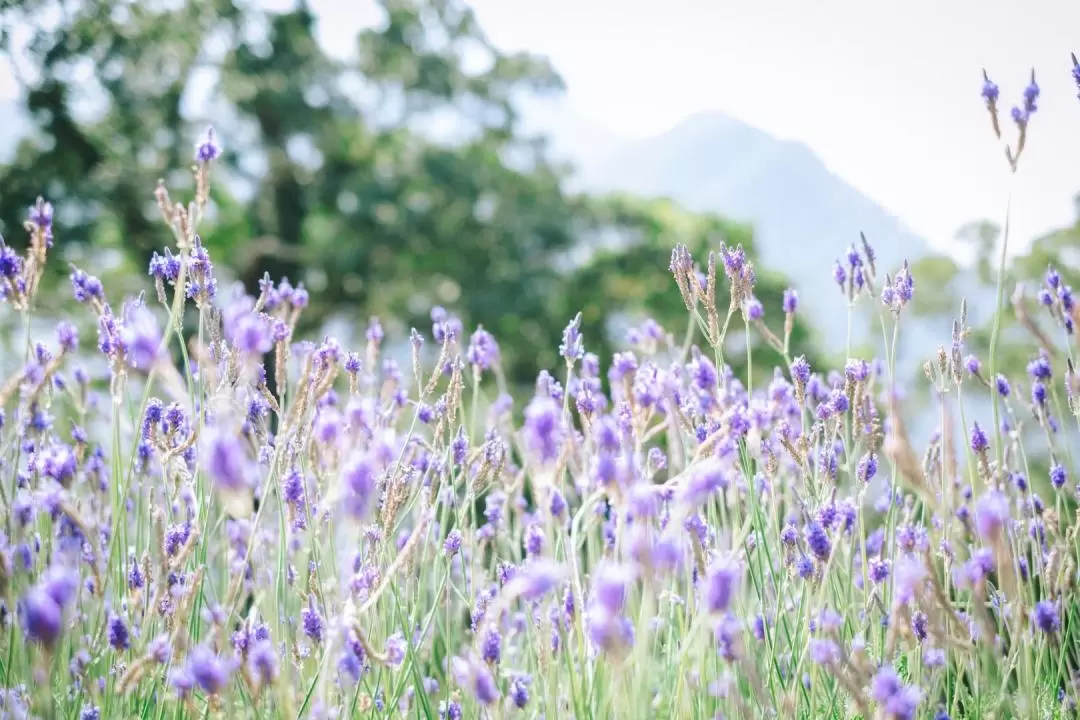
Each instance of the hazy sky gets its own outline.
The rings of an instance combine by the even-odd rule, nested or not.
[[[803,140],[837,173],[873,197],[941,248],[958,226],[971,219],[1002,216],[1007,185],[1006,163],[991,133],[979,95],[983,65],[1000,85],[1005,108],[1018,100],[1031,67],[1036,68],[1043,93],[1016,184],[1014,224],[1018,240],[1072,220],[1072,197],[1080,191],[1080,100],[1070,74],[1069,50],[1080,50],[1080,3],[1073,0],[815,0],[543,0],[472,0],[482,25],[498,46],[548,55],[568,84],[567,112],[626,138],[660,134],[693,113],[719,109],[781,137]],[[366,0],[311,0],[322,20],[320,31],[327,46],[338,53],[349,53],[356,28],[378,17]],[[11,80],[0,71],[0,98],[11,91]],[[291,0],[268,0],[267,5],[288,6]]]

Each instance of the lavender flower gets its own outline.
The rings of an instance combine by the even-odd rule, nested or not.
[[[462,535],[459,529],[454,529],[449,532],[444,542],[444,551],[447,556],[454,556],[460,551],[462,544]]]
[[[488,370],[499,361],[499,348],[493,337],[482,328],[478,328],[471,337],[467,352],[467,357],[470,363],[481,370]]]
[[[845,286],[847,279],[847,273],[844,266],[837,260],[833,268],[833,281],[842,288]]]
[[[221,660],[212,650],[205,646],[199,645],[192,649],[188,656],[185,673],[188,678],[203,691],[209,695],[220,694],[228,685],[232,669],[229,664]]]
[[[784,314],[790,314],[795,313],[798,307],[798,294],[796,290],[792,288],[787,288],[783,294],[782,307]]]
[[[738,591],[743,571],[741,564],[729,558],[715,561],[708,569],[705,586],[705,606],[710,613],[718,614],[727,611]]]
[[[992,541],[998,537],[1010,516],[1008,499],[1002,492],[995,490],[989,490],[979,498],[976,504],[975,517],[975,525],[980,536],[984,539]]]
[[[317,644],[322,642],[324,629],[323,619],[315,606],[314,597],[310,595],[307,607],[303,608],[301,612],[301,622],[304,634]]]
[[[219,488],[234,493],[252,487],[253,469],[251,462],[238,437],[222,432],[212,432],[204,441],[205,464],[209,477]]]
[[[499,699],[500,693],[494,677],[484,664],[477,661],[473,658],[464,658],[455,656],[451,660],[451,669],[456,682],[465,689],[482,705],[491,705]]]
[[[63,621],[61,605],[56,600],[41,588],[32,588],[22,601],[20,609],[23,627],[28,638],[48,647],[55,645],[61,634]]]
[[[1067,474],[1065,468],[1059,464],[1056,463],[1051,466],[1049,476],[1053,487],[1060,490],[1064,485],[1067,478]]]
[[[569,362],[573,362],[582,359],[585,353],[584,349],[583,340],[580,331],[582,317],[580,313],[564,329],[562,342],[559,348],[559,354]]]
[[[208,127],[204,135],[196,145],[195,156],[196,163],[205,164],[211,162],[219,157],[221,153],[221,147],[218,142],[212,127]]]
[[[974,422],[971,431],[970,446],[973,452],[977,453],[984,453],[989,447],[989,443],[987,437],[978,422]]]
[[[1055,605],[1049,601],[1044,600],[1037,603],[1032,613],[1032,623],[1039,630],[1046,634],[1056,633],[1059,629],[1061,624],[1058,611]]]
[[[268,640],[259,640],[250,649],[248,653],[248,665],[253,675],[264,686],[271,685],[276,680],[279,673],[279,659],[273,643]]]
[[[557,458],[560,447],[560,421],[561,409],[552,397],[538,395],[530,402],[525,411],[525,431],[526,444],[540,462],[545,463],[552,462]]]
[[[555,589],[565,576],[564,569],[558,564],[552,561],[540,558],[532,560],[524,566],[524,570],[514,576],[512,593],[520,596],[529,601],[537,601]]]
[[[823,561],[827,560],[831,552],[831,542],[824,528],[816,521],[812,521],[808,525],[805,531],[805,538],[808,546],[813,553],[818,559]]]
[[[127,650],[130,645],[130,633],[123,619],[118,615],[114,614],[110,616],[107,624],[109,644],[115,649],[119,651]]]
[[[372,458],[364,452],[355,456],[346,468],[343,477],[345,492],[345,506],[348,512],[357,520],[362,522],[368,518],[378,499],[378,488],[377,484],[378,470]]]
[[[384,652],[388,663],[393,667],[399,667],[404,661],[407,654],[407,645],[404,636],[400,633],[396,633],[387,638],[384,647]]]

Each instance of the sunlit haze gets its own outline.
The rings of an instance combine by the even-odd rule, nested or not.
[[[984,65],[1001,87],[1003,105],[1016,102],[1034,66],[1043,93],[1015,188],[1016,244],[1073,219],[1073,198],[1080,190],[1080,102],[1069,71],[1069,51],[1080,47],[1080,3],[1046,0],[1018,3],[1001,0],[912,0],[868,3],[849,0],[743,2],[696,0],[671,0],[663,4],[606,0],[472,0],[481,23],[496,44],[507,50],[527,50],[548,56],[568,84],[559,131],[572,134],[576,124],[626,139],[655,136],[700,111],[722,111],[781,138],[798,139],[812,148],[832,170],[885,206],[938,248],[948,248],[956,228],[972,219],[1002,217],[1008,182],[1005,160],[990,132],[979,94]],[[373,4],[341,0],[312,0],[324,43],[334,54],[349,55],[357,29],[380,18]],[[9,69],[0,67],[0,99],[16,92]],[[267,5],[287,7],[290,0],[274,0]]]

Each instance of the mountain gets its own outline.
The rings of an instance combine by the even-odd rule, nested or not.
[[[692,116],[658,137],[620,143],[610,152],[580,156],[575,186],[594,191],[624,191],[649,196],[669,197],[690,210],[713,212],[753,224],[759,261],[764,268],[784,273],[799,292],[801,306],[828,351],[843,352],[847,333],[847,301],[832,279],[833,264],[863,232],[876,250],[878,279],[899,269],[905,259],[912,261],[931,253],[928,243],[870,198],[831,171],[813,151],[802,143],[782,140],[725,114],[711,113]],[[914,370],[950,337],[948,323],[922,320],[906,324],[899,359],[906,371]],[[868,327],[868,318],[857,322],[854,338],[877,344],[881,335],[876,322]],[[779,309],[765,309],[775,319]]]
[[[593,166],[626,145],[627,140],[608,129],[570,110],[562,97],[552,98],[526,95],[516,99],[516,105],[521,117],[522,128],[525,133],[542,135],[548,139],[548,151],[555,159],[570,163],[579,168]]]
[[[693,210],[714,212],[753,224],[760,261],[765,267],[785,273],[799,290],[803,306],[825,321],[822,330],[846,329],[846,303],[832,279],[832,264],[864,232],[877,252],[879,273],[896,271],[905,258],[913,260],[929,252],[928,244],[871,199],[829,170],[817,155],[801,143],[781,140],[731,117],[718,113],[693,116],[658,137],[626,143],[605,157],[581,165],[581,182],[590,189],[627,191],[645,195],[668,197]]]

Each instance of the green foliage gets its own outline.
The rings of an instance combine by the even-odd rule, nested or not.
[[[913,299],[914,310],[917,315],[937,315],[955,312],[958,305],[956,298],[954,285],[960,269],[954,260],[944,255],[928,255],[912,263],[912,272],[929,291],[916,293]]]
[[[380,0],[383,22],[358,34],[356,60],[345,62],[328,56],[316,41],[316,18],[303,2],[291,12],[267,13],[245,0],[130,3],[107,0],[78,7],[58,25],[39,23],[24,64],[36,70],[24,91],[38,130],[0,170],[0,230],[17,243],[26,206],[43,194],[58,207],[56,239],[67,256],[77,247],[122,247],[129,257],[123,266],[141,276],[151,253],[168,242],[148,193],[162,176],[176,195],[190,189],[190,175],[173,172],[190,164],[193,143],[206,120],[185,115],[185,97],[210,87],[209,110],[224,145],[204,240],[214,257],[252,291],[263,273],[305,282],[313,292],[308,332],[333,315],[360,324],[372,313],[397,319],[399,332],[427,325],[430,308],[441,304],[460,314],[468,327],[482,324],[500,339],[511,380],[529,383],[540,367],[553,366],[560,333],[570,317],[583,310],[588,330],[602,329],[614,308],[651,309],[657,321],[674,333],[684,321],[681,304],[671,296],[668,257],[673,242],[684,241],[701,257],[724,238],[753,250],[750,230],[716,218],[688,216],[669,203],[571,196],[563,190],[564,170],[547,160],[543,141],[522,134],[513,101],[524,92],[558,92],[562,81],[546,61],[524,54],[505,54],[490,44],[469,7],[457,0]],[[44,4],[25,0],[0,13],[0,29],[46,17]],[[760,271],[759,298],[769,310],[778,309],[784,279]],[[449,138],[431,127],[461,130]],[[85,71],[77,82],[70,71],[77,64]],[[87,96],[98,112],[86,117]],[[800,328],[795,348],[806,343]]]

